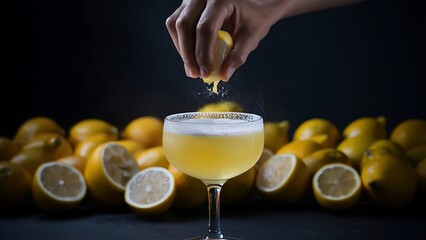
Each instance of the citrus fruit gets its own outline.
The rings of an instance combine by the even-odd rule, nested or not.
[[[71,156],[67,156],[57,159],[58,162],[64,163],[69,165],[75,168],[81,172],[82,173],[84,173],[84,171],[87,159],[83,157],[75,155],[69,155]]]
[[[377,139],[374,137],[370,135],[361,135],[350,138],[347,138],[342,141],[337,147],[336,149],[344,153],[351,160],[352,164],[355,169],[359,169],[360,167],[361,162],[365,152],[371,144],[373,144]]]
[[[270,200],[282,203],[294,203],[300,200],[305,193],[308,185],[309,177],[308,170],[302,160],[292,154],[280,154],[272,157],[263,164],[256,178],[256,186],[260,193],[266,198]]]
[[[320,135],[315,135],[310,138],[309,140],[311,140],[318,143],[319,144],[326,148],[330,148],[329,139],[330,138],[329,135],[325,134],[318,134]]]
[[[73,155],[73,150],[71,145],[67,139],[61,135],[56,133],[43,133],[33,137],[29,142],[29,143],[33,142],[42,141],[48,141],[49,139],[56,138],[60,138],[60,143],[58,147],[52,152],[53,156],[52,156],[54,160],[67,156]]]
[[[141,146],[138,142],[131,140],[118,140],[120,141],[116,141],[116,142],[124,147],[132,153],[132,155],[136,157],[136,155],[144,150],[145,150],[145,148]]]
[[[351,162],[349,158],[342,152],[332,148],[328,148],[324,149],[321,149],[309,155],[302,159],[306,166],[311,177],[322,167],[325,165],[332,163],[342,163],[347,165],[351,165]]]
[[[218,30],[216,42],[214,47],[212,69],[211,73],[207,77],[203,78],[203,81],[208,84],[214,83],[212,90],[214,93],[218,93],[217,88],[218,83],[223,79],[221,75],[221,69],[223,61],[225,60],[233,46],[233,42],[232,38],[228,32],[222,30]]]
[[[42,117],[37,117],[31,118],[24,122],[19,128],[13,139],[14,143],[20,148],[29,142],[30,139],[39,134],[44,133],[56,133],[61,135],[65,135],[65,131],[52,119],[47,117],[40,116]]]
[[[380,149],[384,149],[386,153],[387,152],[401,158],[405,158],[406,156],[406,154],[403,148],[397,143],[391,140],[386,139],[382,139],[382,140],[375,141],[375,142],[371,144],[368,148],[368,150],[374,152],[374,151]]]
[[[19,150],[17,146],[13,141],[8,138],[4,137],[0,137],[0,161],[9,161]]]
[[[105,143],[98,146],[92,153],[87,160],[84,175],[86,179],[90,195],[95,202],[103,206],[117,206],[124,203],[124,193],[125,187],[130,178],[137,173],[139,169],[135,160],[130,152],[122,146],[113,142]]]
[[[111,141],[115,138],[109,134],[101,133],[99,133],[94,135],[90,136],[79,142],[78,143],[75,148],[74,153],[75,155],[80,156],[86,158],[101,144],[104,143]]]
[[[360,197],[361,193],[361,180],[357,171],[352,167],[345,164],[337,163],[333,163],[324,166],[319,169],[314,176],[312,182],[313,190],[315,198],[319,204],[325,208],[335,210],[342,210],[350,208],[356,204]]]
[[[73,146],[77,146],[78,143],[91,136],[102,133],[111,136],[112,140],[116,140],[118,136],[118,128],[109,123],[103,120],[97,119],[86,119],[81,121],[80,121],[75,124],[70,128],[69,135],[69,140]]]
[[[56,162],[49,162],[41,165],[37,170],[35,174],[32,186],[32,193],[35,204],[41,209],[49,212],[66,211],[77,207],[81,202],[85,196],[87,188],[83,175],[75,168],[64,163]]]
[[[31,192],[31,175],[20,165],[10,162],[4,161],[0,161],[0,209],[9,209],[17,206],[22,203]]]
[[[307,156],[318,150],[323,149],[323,146],[314,141],[310,140],[295,140],[297,141],[292,141],[285,145],[280,148],[276,153],[276,154],[289,153],[296,155],[297,157],[302,159]]]
[[[18,164],[22,166],[33,176],[37,168],[43,163],[55,160],[54,155],[55,152],[61,144],[61,137],[57,136],[52,136],[52,137],[35,141],[30,142],[24,146],[20,152],[11,159],[11,162]]]
[[[285,121],[275,122],[271,122],[269,121],[264,123],[264,147],[271,150],[271,151],[275,152],[281,147],[288,143],[289,139],[288,140],[289,121],[283,120]]]
[[[426,120],[420,119],[408,119],[398,124],[392,131],[390,139],[401,145],[406,151],[418,145],[426,144]]]
[[[199,109],[198,108],[198,112],[241,112],[243,111],[243,107],[237,103],[232,101],[219,101],[221,102],[212,103],[208,103],[204,105]]]
[[[325,119],[319,118],[315,118],[306,121],[299,125],[295,131],[294,135],[293,140],[308,140],[315,136],[320,135],[327,135],[326,142],[324,142],[324,147],[335,147],[340,138],[340,134],[336,126],[331,122]]]
[[[138,142],[141,146],[145,148],[149,148],[162,145],[162,141],[163,121],[155,117],[149,116],[144,117],[140,117],[131,121],[125,128],[122,134],[123,138],[132,140]]]
[[[403,159],[404,161],[407,159],[406,154],[403,148],[398,144],[390,140],[384,139],[376,141],[367,148],[361,161],[359,169],[361,170],[367,161],[374,158],[379,157],[383,155],[388,155],[388,154],[396,156],[399,159]]]
[[[394,155],[388,154],[386,155],[382,155],[368,160],[363,167],[361,171],[361,177],[364,191],[369,199],[376,204],[384,207],[395,208],[402,207],[408,204],[414,196],[416,191],[416,174],[414,168],[409,162]]]
[[[408,160],[410,161],[413,166],[415,166],[422,160],[426,158],[426,144],[422,144],[424,145],[419,145],[408,150],[406,153]]]
[[[175,195],[175,184],[173,175],[165,168],[157,167],[151,167],[139,172],[131,178],[126,186],[125,193],[125,201],[131,208],[133,210],[138,213],[148,215],[156,215],[164,213],[172,206]]]
[[[417,165],[415,169],[416,170],[416,174],[418,186],[418,190],[420,194],[425,195],[426,195],[426,158],[422,159]]]
[[[270,158],[275,154],[270,150],[266,148],[264,148],[260,157],[258,161],[256,162],[255,167],[256,171],[260,170],[261,166]]]
[[[229,205],[238,203],[247,198],[250,194],[254,183],[256,172],[255,168],[253,167],[247,171],[240,175],[230,179],[226,181],[222,188],[221,195],[221,202],[225,205]]]
[[[187,175],[182,172],[176,168],[170,163],[168,169],[172,174],[174,176],[176,189],[176,194],[174,204],[176,207],[184,209],[190,209],[199,207],[207,202],[207,192],[205,184],[200,180]]]
[[[386,138],[386,118],[382,116],[378,117],[365,117],[359,118],[350,123],[344,130],[343,133],[344,138],[350,138],[361,135],[368,135],[374,137],[378,139],[382,139]]]
[[[158,167],[168,168],[169,164],[169,163],[164,153],[163,147],[162,146],[158,146],[156,147],[150,148],[140,152],[140,153],[135,156],[138,165],[140,170],[147,169],[145,168],[157,166]]]

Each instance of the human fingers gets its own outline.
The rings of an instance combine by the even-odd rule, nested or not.
[[[206,5],[205,1],[188,1],[188,3],[181,13],[176,22],[176,27],[178,43],[180,51],[180,54],[182,58],[187,76],[194,78],[199,77],[198,66],[195,56],[195,46],[196,36],[195,31],[196,25]]]
[[[217,32],[222,26],[226,18],[231,15],[231,14],[227,6],[227,1],[207,1],[207,4],[200,18],[196,27],[196,32],[195,55],[196,61],[199,67],[200,77],[206,77],[211,73],[212,69],[213,59],[213,55],[214,47],[217,36]]]
[[[167,18],[165,22],[167,30],[168,30],[169,34],[170,35],[175,46],[180,55],[180,51],[178,38],[176,28],[176,22],[181,13],[185,6],[183,3],[180,7],[175,10],[173,14],[172,14]]]
[[[249,54],[258,46],[260,40],[257,38],[252,36],[249,31],[243,31],[245,32],[240,32],[234,40],[234,45],[227,57],[222,64],[221,73],[224,82],[230,81],[229,80],[236,70],[239,67],[245,63]]]

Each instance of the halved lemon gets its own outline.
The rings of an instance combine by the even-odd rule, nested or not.
[[[119,144],[114,142],[110,142],[99,145],[89,157],[86,164],[85,171],[85,175],[89,191],[90,194],[94,201],[103,206],[116,206],[124,204],[124,191],[127,183],[139,170],[138,166],[133,156],[126,148]]]
[[[33,199],[36,205],[43,210],[53,212],[70,210],[78,206],[83,199],[86,193],[86,189],[87,189],[85,180],[83,176],[78,170],[71,166],[64,163],[56,162],[49,162],[41,165],[37,170],[35,174],[32,186]]]
[[[222,79],[220,75],[220,73],[223,61],[225,60],[233,46],[233,40],[229,33],[225,31],[222,30],[218,30],[216,43],[214,49],[214,54],[213,69],[210,75],[202,79],[205,83],[209,84],[213,83],[213,85],[212,92],[213,92],[217,94],[218,92],[217,86]]]
[[[352,167],[348,165],[340,163],[332,163],[324,166],[317,171],[313,179],[313,189],[315,197],[318,203],[325,208],[335,210],[340,210],[347,209],[355,205],[359,198],[361,193],[361,180],[357,171]]]
[[[278,154],[280,155],[275,155],[265,162],[260,169],[256,179],[256,187],[264,197],[270,200],[283,203],[294,203],[300,200],[306,191],[309,179],[308,170],[303,161],[292,154]]]
[[[134,175],[128,183],[125,190],[125,201],[135,212],[148,215],[155,215],[164,213],[172,206],[175,195],[175,183],[173,175],[166,169],[161,167],[150,167]]]

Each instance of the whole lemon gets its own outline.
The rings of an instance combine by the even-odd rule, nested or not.
[[[352,122],[344,129],[343,134],[344,138],[350,138],[361,135],[367,135],[372,136],[378,139],[381,139],[386,138],[386,118],[382,116],[378,117],[364,117],[357,119]]]
[[[289,121],[283,120],[285,121],[275,122],[271,122],[269,121],[264,123],[264,147],[271,150],[271,151],[275,152],[289,141],[288,136],[289,125]]]
[[[24,146],[20,152],[11,159],[11,162],[18,164],[22,166],[33,176],[38,167],[42,164],[46,162],[53,161],[55,160],[55,153],[61,144],[61,136],[53,136],[48,138],[30,142]]]
[[[293,140],[308,140],[315,136],[320,135],[328,135],[325,144],[324,142],[324,147],[335,147],[340,138],[340,134],[337,128],[333,123],[328,120],[320,118],[316,118],[305,121],[295,131]]]
[[[127,125],[122,133],[123,138],[132,140],[137,142],[145,148],[149,148],[162,145],[163,121],[155,117],[151,116],[144,116],[133,120]]]
[[[31,176],[21,165],[10,162],[0,161],[0,209],[9,209],[18,205],[22,203],[31,192],[31,184],[32,180]]]
[[[392,208],[398,208],[406,205],[414,198],[416,191],[417,183],[415,171],[411,164],[407,161],[391,154],[387,154],[369,160],[362,169],[361,174],[361,178],[364,190],[368,198],[374,203],[380,206]]]
[[[370,145],[364,153],[364,155],[360,163],[359,168],[360,169],[362,169],[366,162],[367,162],[371,159],[385,155],[393,155],[397,157],[399,159],[403,159],[405,162],[407,158],[406,154],[403,148],[398,144],[390,140],[384,139],[377,141]]]
[[[336,149],[342,152],[348,156],[351,161],[354,168],[358,170],[359,168],[360,170],[360,165],[365,152],[371,144],[372,144],[377,140],[374,136],[366,135],[360,135],[352,138],[347,138],[342,141],[337,147]]]
[[[298,158],[302,159],[307,156],[318,150],[323,149],[323,146],[316,142],[312,140],[295,140],[297,141],[292,141],[287,144],[286,144],[279,149],[276,153],[277,154],[289,153],[292,154],[296,155]]]
[[[142,170],[151,167],[162,167],[167,169],[169,165],[169,163],[164,153],[163,147],[162,146],[159,146],[155,147],[149,148],[143,151],[142,151],[135,155],[135,159],[138,164],[139,169]]]
[[[26,144],[35,136],[39,134],[46,133],[56,133],[62,135],[66,134],[65,133],[64,129],[59,126],[54,120],[48,117],[40,116],[42,117],[37,117],[31,118],[24,122],[19,128],[13,139],[16,145],[20,148]]]
[[[44,133],[36,136],[30,140],[30,144],[32,142],[43,141],[47,141],[50,139],[54,138],[58,138],[60,139],[60,143],[59,145],[53,153],[53,159],[56,160],[60,158],[68,156],[73,155],[73,151],[72,146],[68,140],[66,138],[59,134],[55,133]]]
[[[426,120],[420,119],[408,119],[398,124],[392,131],[390,139],[399,144],[406,150],[410,150],[409,149],[419,145],[426,144]]]

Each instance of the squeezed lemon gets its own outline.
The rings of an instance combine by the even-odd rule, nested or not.
[[[218,30],[217,38],[216,43],[214,48],[214,52],[213,69],[210,75],[204,78],[203,79],[204,83],[210,84],[214,83],[211,89],[210,90],[214,93],[218,94],[218,85],[219,83],[222,79],[220,75],[220,72],[222,64],[224,60],[228,55],[233,45],[233,41],[232,38],[228,32],[222,30]]]

